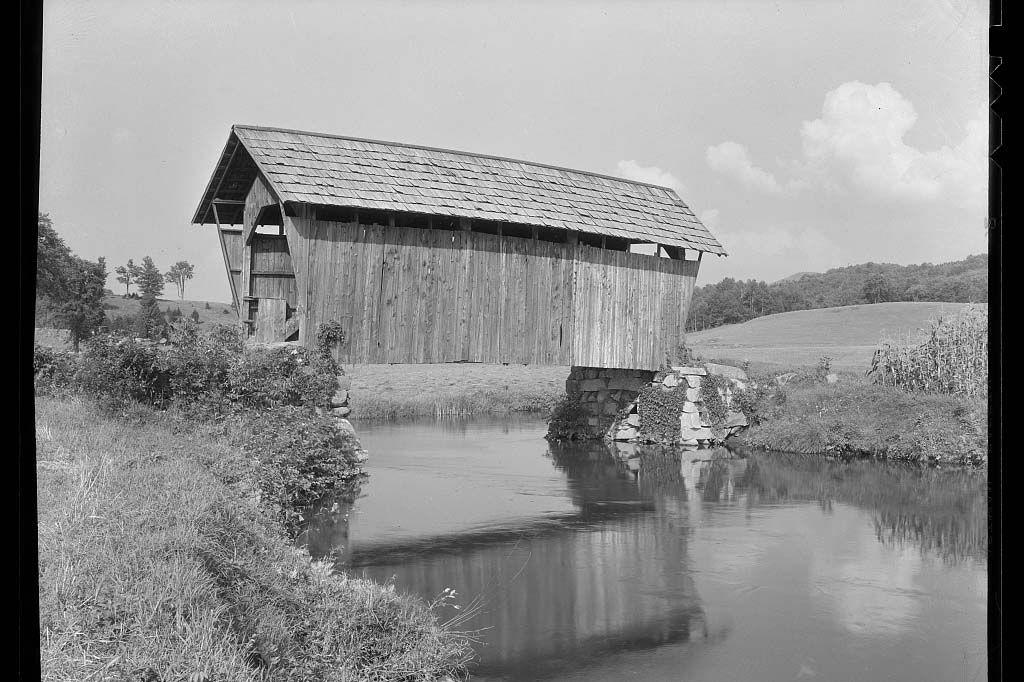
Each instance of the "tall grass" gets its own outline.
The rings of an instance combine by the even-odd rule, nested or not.
[[[334,573],[330,562],[316,562],[290,545],[285,529],[256,503],[251,459],[207,425],[195,425],[175,414],[137,405],[131,421],[111,418],[82,400],[39,398],[36,411],[41,666],[44,680],[291,680],[435,680],[447,676],[462,677],[471,652],[469,637],[453,631],[459,623],[441,624],[426,603],[384,586]]]
[[[557,393],[545,386],[539,386],[532,389],[524,389],[496,386],[492,387],[471,389],[456,392],[390,393],[374,395],[362,394],[354,401],[352,418],[371,420],[391,420],[415,417],[432,417],[440,419],[476,415],[518,413],[546,413],[550,411],[559,397]]]
[[[876,352],[868,373],[879,383],[904,390],[965,395],[974,399],[987,395],[988,379],[988,307],[971,305],[952,316],[939,318],[931,322],[923,337],[901,343],[896,340],[885,341]]]

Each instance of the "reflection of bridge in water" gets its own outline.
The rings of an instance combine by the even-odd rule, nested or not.
[[[457,589],[461,605],[479,596],[483,607],[461,629],[482,630],[485,643],[477,648],[476,674],[542,677],[562,669],[576,668],[599,656],[709,638],[703,610],[693,582],[688,557],[689,526],[686,511],[688,497],[699,505],[692,486],[708,462],[688,469],[690,480],[684,479],[678,455],[645,451],[628,463],[618,460],[603,443],[550,447],[555,466],[565,472],[567,487],[576,512],[485,529],[399,542],[361,545],[339,555],[339,561],[354,574],[384,581],[393,578],[400,589],[432,599],[448,588]],[[312,532],[309,542],[313,554],[324,553],[328,534],[336,547],[345,543],[343,527]]]

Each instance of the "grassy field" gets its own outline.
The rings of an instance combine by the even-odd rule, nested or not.
[[[352,419],[389,419],[417,416],[452,416],[474,414],[516,412],[540,412],[546,414],[555,401],[564,393],[565,381],[569,374],[569,367],[551,367],[470,363],[446,363],[409,365],[348,365],[345,370],[352,383],[351,390]]]
[[[40,657],[44,680],[337,680],[434,680],[449,675],[461,677],[471,652],[467,638],[451,631],[460,620],[444,597],[434,608],[385,586],[336,574],[328,562],[314,562],[290,545],[282,529],[256,502],[245,456],[212,431],[170,414],[138,408],[131,421],[109,418],[81,400],[36,397],[36,419],[39,564]]]
[[[238,319],[232,304],[208,301],[202,301],[167,299],[157,299],[159,308],[164,312],[180,309],[183,315],[190,316],[194,310],[198,313],[200,329],[204,331],[217,324],[232,324],[237,323]],[[134,317],[138,312],[140,305],[139,299],[131,299],[125,298],[120,295],[109,295],[104,297],[103,306],[108,317],[125,316]]]
[[[699,356],[709,359],[729,360],[739,364],[744,360],[788,366],[815,366],[822,355],[832,357],[832,368],[845,371],[863,371],[867,369],[874,351],[883,338],[903,338],[926,326],[929,320],[959,311],[966,304],[897,302],[797,311],[767,316],[745,322],[687,334],[687,345]]]

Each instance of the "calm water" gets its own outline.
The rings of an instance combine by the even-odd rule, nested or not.
[[[462,628],[481,630],[473,679],[543,680],[986,680],[987,522],[986,479],[979,473],[912,469],[869,463],[844,464],[805,458],[721,450],[679,454],[657,449],[617,450],[601,444],[551,446],[542,438],[546,425],[538,420],[475,420],[356,426],[370,455],[368,480],[355,503],[318,516],[305,537],[313,555],[334,553],[343,568],[431,599],[454,587],[461,610],[444,607],[443,616],[472,615]]]

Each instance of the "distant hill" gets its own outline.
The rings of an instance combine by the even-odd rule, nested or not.
[[[700,332],[688,333],[686,338],[687,346],[706,359],[763,362],[792,366],[814,366],[822,356],[831,356],[833,368],[845,370],[866,370],[876,347],[884,338],[905,339],[941,315],[953,314],[964,307],[964,303],[893,302],[796,311],[764,316],[739,324],[726,325]]]
[[[815,272],[799,272],[791,275],[787,277],[777,280],[775,283],[787,282],[792,281],[798,281],[806,276],[820,274]]]
[[[960,261],[938,264],[906,265],[868,263],[832,269],[823,273],[799,272],[771,284],[761,281],[726,278],[716,283],[695,288],[689,312],[687,329],[692,332],[745,321],[762,316],[794,311],[888,302],[987,302],[988,280],[988,255],[972,255]]]
[[[194,310],[198,313],[200,329],[206,329],[219,324],[234,324],[238,322],[238,317],[232,304],[219,302],[165,299],[158,299],[158,307],[165,313],[180,309],[183,316],[190,316]],[[140,305],[140,299],[126,298],[119,295],[109,295],[104,297],[103,304],[107,317],[113,322],[115,317],[128,317],[133,318],[137,315]]]

